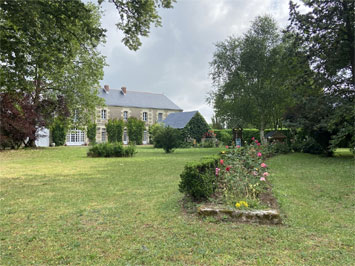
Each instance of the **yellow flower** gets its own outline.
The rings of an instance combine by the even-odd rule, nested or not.
[[[235,207],[236,206],[238,208],[240,208],[241,204],[240,203],[236,203]]]

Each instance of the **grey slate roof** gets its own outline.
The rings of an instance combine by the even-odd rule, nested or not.
[[[165,120],[163,122],[165,126],[168,126],[174,128],[181,129],[185,127],[188,123],[194,116],[198,111],[193,111],[189,112],[181,112],[173,113],[169,114]]]
[[[121,91],[121,89],[110,89],[107,94],[104,89],[99,89],[99,97],[103,98],[107,106],[121,106],[126,107],[149,108],[160,109],[179,110],[183,110],[175,104],[168,98],[164,94],[159,94],[143,92],[131,91],[127,90],[127,93],[124,95]]]

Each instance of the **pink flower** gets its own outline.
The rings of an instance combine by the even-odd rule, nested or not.
[[[257,156],[260,157],[262,156],[262,153],[260,152],[258,152]]]
[[[268,172],[264,172],[263,175],[263,177],[265,177],[269,176],[269,173]]]
[[[216,176],[218,176],[220,171],[220,168],[216,168],[215,173]]]
[[[268,167],[267,166],[265,163],[261,163],[261,165],[260,166],[264,168]]]
[[[237,145],[236,148],[240,148],[240,145]]]
[[[229,149],[229,146],[227,145],[224,147],[227,149]]]
[[[258,140],[255,140],[255,143],[258,143]]]
[[[265,177],[261,177],[260,180],[261,181],[266,181]]]
[[[260,146],[262,144],[258,142],[257,145]]]
[[[253,171],[253,175],[256,176],[258,175],[258,172],[257,171]]]
[[[231,166],[227,166],[226,169],[227,172],[229,172],[231,168]]]
[[[255,137],[252,137],[251,140],[255,140]]]
[[[220,162],[221,165],[225,164],[224,163],[223,159],[221,159]]]

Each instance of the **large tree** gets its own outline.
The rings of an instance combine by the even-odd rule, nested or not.
[[[52,118],[58,114],[57,109],[64,104],[72,115],[76,114],[75,124],[82,124],[92,118],[95,107],[103,103],[97,95],[99,82],[103,77],[104,57],[100,55],[97,49],[98,45],[104,41],[105,31],[100,24],[100,12],[98,6],[83,3],[79,0],[34,0],[30,1],[14,0],[9,1],[1,0],[0,5],[0,99],[8,96],[15,102],[16,96],[20,102],[24,96],[36,112],[41,114],[34,122],[33,127],[39,127],[43,125],[42,120],[43,114],[51,113]],[[170,8],[174,0],[148,0],[144,1],[128,0],[109,0],[117,9],[119,13],[117,27],[124,32],[123,43],[135,51],[141,44],[139,37],[148,35],[151,24],[160,25],[161,21],[157,13],[159,7]],[[49,109],[43,102],[52,102]],[[45,121],[47,125],[51,122],[50,119]],[[104,0],[97,0],[100,5]],[[34,143],[32,136],[29,140]]]
[[[308,58],[310,67],[316,72],[317,76],[316,80],[317,86],[323,89],[322,97],[328,97],[327,102],[332,102],[332,110],[328,115],[323,117],[322,123],[327,125],[331,144],[330,149],[345,145],[352,147],[355,145],[354,125],[355,111],[354,103],[355,89],[355,50],[354,35],[355,31],[354,27],[355,21],[355,2],[347,0],[309,0],[302,3],[308,7],[309,12],[302,13],[297,5],[290,1],[290,25],[288,29],[295,37],[295,43],[302,47]],[[299,120],[301,126],[307,127],[303,120]],[[314,108],[313,112],[317,112],[318,108]]]
[[[288,88],[284,83],[284,79],[279,73],[282,68],[283,56],[285,49],[281,41],[281,35],[275,22],[270,16],[256,17],[248,32],[242,37],[237,38],[231,37],[225,41],[217,44],[217,50],[214,55],[211,64],[211,76],[214,84],[217,90],[211,93],[209,101],[213,103],[217,116],[221,118],[234,127],[244,127],[245,125],[252,124],[259,128],[261,141],[265,142],[264,134],[264,130],[267,126],[274,125],[281,119],[288,100],[290,96]]]
[[[355,6],[355,2],[350,0],[309,0],[302,3],[311,11],[304,13],[301,12],[298,5],[290,1],[290,24],[288,30],[293,32],[297,37],[297,41],[304,47],[308,54],[312,66],[318,73],[323,86],[330,90],[347,94],[349,92],[349,88],[354,89],[355,77],[355,46],[354,42]]]

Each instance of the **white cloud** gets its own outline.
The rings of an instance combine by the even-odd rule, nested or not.
[[[222,41],[231,35],[239,36],[248,30],[253,19],[258,15],[271,14],[282,28],[287,25],[288,13],[288,0],[186,0],[178,0],[173,9],[159,11],[162,17],[163,27],[159,28],[152,28],[149,38],[144,38],[142,47],[136,52],[131,51],[120,42],[123,36],[116,28],[115,24],[118,15],[113,5],[108,3],[103,4],[105,15],[102,20],[104,28],[108,29],[106,45],[100,48],[110,66],[105,68],[105,76],[102,84],[108,84],[113,88],[119,88],[125,84],[128,90],[148,91],[165,94],[180,107],[187,111],[192,110],[199,110],[205,117],[208,122],[213,114],[212,108],[206,104],[207,93],[212,89],[211,82],[208,75],[209,71],[209,63],[212,59],[216,42]]]

